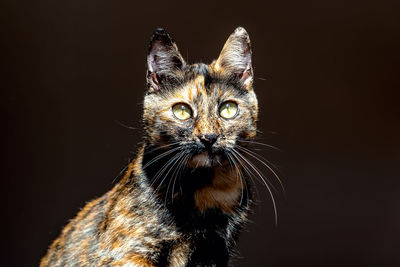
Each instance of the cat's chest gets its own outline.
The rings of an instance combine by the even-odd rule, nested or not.
[[[180,267],[184,266],[188,267],[203,266],[227,266],[229,255],[225,240],[216,234],[207,234],[205,235],[200,235],[184,240],[180,239],[175,241],[168,250],[168,254],[163,254],[167,257],[165,259],[159,258],[157,266]],[[161,252],[160,256],[162,256]]]

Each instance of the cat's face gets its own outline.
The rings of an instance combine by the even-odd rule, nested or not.
[[[188,167],[211,167],[227,163],[226,151],[232,150],[239,141],[252,139],[256,134],[256,125],[258,109],[256,96],[252,88],[253,76],[251,64],[251,54],[249,37],[243,28],[238,28],[228,39],[218,59],[209,65],[201,64],[188,65],[184,61],[175,44],[164,31],[157,31],[153,37],[150,48],[148,59],[148,91],[144,100],[144,113],[143,117],[148,142],[155,146],[171,145],[180,147],[190,154],[188,161]]]

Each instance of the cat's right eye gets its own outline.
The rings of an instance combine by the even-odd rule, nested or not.
[[[221,105],[219,110],[220,114],[220,116],[226,119],[229,119],[234,118],[238,111],[238,105],[234,102],[230,101],[226,101],[228,102],[225,102]]]
[[[179,104],[175,104],[172,108],[173,113],[175,116],[177,118],[181,120],[185,120],[189,119],[192,115],[192,111],[190,107],[186,104],[182,103],[177,103]]]

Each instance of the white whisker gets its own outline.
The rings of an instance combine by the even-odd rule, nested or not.
[[[282,181],[279,177],[277,173],[273,170],[271,166],[270,166],[266,163],[267,162],[269,163],[265,158],[258,154],[246,148],[239,146],[236,147],[241,150],[247,154],[251,156],[257,160],[261,163],[266,167],[267,167],[269,171],[273,174],[280,184],[281,187],[283,192],[285,193],[285,189]],[[264,159],[262,160],[260,158]],[[265,160],[265,163],[263,160]]]
[[[258,145],[264,146],[270,148],[272,148],[279,151],[283,151],[282,150],[274,146],[267,144],[251,140],[245,140],[239,139],[238,142],[242,142]]]
[[[176,148],[171,149],[160,154],[153,158],[143,166],[143,169],[147,168],[147,167],[164,157],[174,152],[179,149],[180,149],[180,147],[176,147]]]
[[[261,173],[259,171],[252,163],[236,150],[232,149],[233,155],[235,155],[235,154],[243,159],[259,176],[263,182],[270,194],[273,205],[273,207],[275,215],[275,223],[277,226],[277,218],[278,214],[277,213],[277,209],[276,202],[271,189],[270,186],[273,187],[271,184],[269,186],[268,184]]]

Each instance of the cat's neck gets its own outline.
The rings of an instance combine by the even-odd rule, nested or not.
[[[174,166],[173,155],[164,156],[168,151],[149,146],[145,144],[139,150],[136,158],[130,165],[128,172],[129,172],[121,182],[124,184],[131,184],[136,181],[142,187],[144,183],[147,188],[155,197],[161,206],[169,211],[175,217],[176,221],[183,225],[185,229],[195,227],[204,227],[210,225],[214,228],[219,225],[222,227],[226,226],[228,218],[235,215],[239,210],[248,209],[249,199],[246,180],[239,175],[237,167],[223,166],[219,166],[212,168],[181,168],[177,170],[177,163]]]

